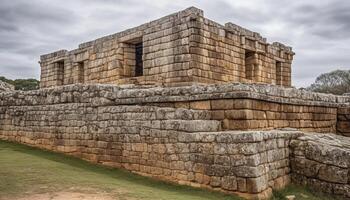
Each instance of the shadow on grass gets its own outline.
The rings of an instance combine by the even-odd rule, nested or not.
[[[139,185],[156,188],[159,190],[170,192],[177,192],[192,195],[206,199],[216,199],[235,200],[242,199],[238,197],[231,195],[227,195],[219,192],[185,186],[157,180],[148,177],[144,177],[139,175],[134,174],[126,170],[113,168],[91,163],[72,156],[65,155],[61,153],[52,152],[50,151],[28,146],[22,144],[0,140],[0,150],[8,150],[15,151],[44,159],[53,161],[57,162],[77,168],[94,173],[106,176],[120,180],[128,181],[136,187]]]

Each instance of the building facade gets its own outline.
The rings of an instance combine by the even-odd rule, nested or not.
[[[264,83],[285,86],[291,86],[291,66],[294,53],[291,48],[280,43],[275,42],[270,44],[259,34],[243,28],[232,23],[221,25],[204,17],[203,11],[197,8],[191,7],[184,10],[128,30],[80,44],[78,48],[72,51],[60,50],[40,57],[41,73],[41,88],[51,87],[79,83],[91,84],[96,83],[121,84],[143,84],[171,86],[181,86],[196,83],[208,84],[213,83],[238,82],[247,83]]]

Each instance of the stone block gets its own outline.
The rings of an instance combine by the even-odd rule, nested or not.
[[[232,119],[241,120],[248,119],[246,120],[253,119],[253,111],[251,110],[226,110],[225,113],[225,118],[230,119],[230,120]]]
[[[233,109],[233,100],[229,99],[222,99],[218,100],[211,100],[211,109],[214,110],[224,110]]]
[[[260,165],[255,167],[247,166],[241,166],[233,167],[232,170],[234,174],[238,177],[247,178],[259,177],[264,175],[265,173],[266,175],[266,170],[264,166],[262,165]]]
[[[175,104],[175,108],[184,108],[189,109],[190,107],[190,103],[188,102],[175,102],[174,106]]]
[[[200,110],[209,110],[211,109],[210,102],[211,101],[193,101],[195,102],[190,102],[190,107],[191,109]]]
[[[258,193],[263,191],[267,188],[268,184],[268,179],[266,175],[255,178],[247,178],[246,181],[247,188],[247,192],[252,193]]]
[[[210,182],[210,186],[215,187],[213,188],[218,187],[222,186],[221,185],[221,181],[222,183],[221,178],[222,177],[219,177],[211,176]]]
[[[221,184],[223,189],[231,191],[236,191],[237,189],[237,180],[235,176],[223,176],[221,180],[222,184]]]
[[[329,182],[346,184],[348,181],[348,169],[345,169],[334,166],[327,165],[323,165],[319,170],[318,178],[325,181]]]
[[[237,177],[237,190],[240,192],[247,192],[246,178],[245,180],[245,178],[241,178]]]
[[[215,110],[210,112],[211,114],[211,118],[214,120],[221,120],[225,119],[225,111],[223,110]]]

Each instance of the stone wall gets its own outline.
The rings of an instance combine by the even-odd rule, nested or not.
[[[340,107],[339,106],[337,113],[338,113],[337,116],[337,133],[338,133],[345,136],[350,137],[350,106],[344,106]]]
[[[2,81],[0,81],[0,92],[7,91],[11,91],[15,89],[16,88],[12,85]]]
[[[128,30],[107,36],[88,42],[79,45],[77,49],[70,51],[62,50],[40,56],[41,74],[41,88],[51,87],[76,83],[86,83],[137,84],[146,85],[144,84],[175,86],[191,85],[193,82],[206,84],[211,83],[240,82],[255,83],[259,82],[287,86],[291,86],[291,64],[294,54],[290,47],[277,43],[269,44],[259,34],[240,27],[231,23],[221,25],[205,18],[202,10],[192,7],[164,17]],[[143,72],[142,76],[136,76],[135,71],[136,64],[135,55],[136,44],[142,44],[142,58]]]
[[[220,122],[222,130],[269,130],[279,128],[296,128],[308,132],[330,132],[344,134],[349,133],[348,108],[350,97],[320,94],[297,90],[292,88],[288,89],[263,85],[227,84],[222,85],[192,86],[172,88],[155,87],[145,86],[141,87],[127,86],[97,85],[72,85],[63,87],[27,92],[21,92],[7,93],[0,95],[3,100],[2,105],[39,105],[63,103],[90,103],[97,106],[116,105],[147,105],[163,107],[182,108],[196,110],[204,110],[208,111],[211,120],[215,120]]]
[[[168,88],[144,86],[82,85],[78,84],[61,87],[31,91],[0,92],[0,139],[15,141],[76,156],[90,161],[123,168],[144,175],[184,184],[238,194],[247,198],[256,198],[265,199],[270,195],[272,190],[284,187],[290,180],[290,160],[290,143],[292,139],[292,155],[296,166],[298,151],[295,145],[303,133],[287,127],[294,127],[310,120],[313,127],[304,131],[335,132],[337,125],[337,116],[339,109],[348,105],[350,97],[319,94],[273,86],[234,84],[178,87]],[[284,131],[279,130],[259,131],[260,129],[285,128]],[[295,172],[295,179],[302,178],[304,174]],[[346,116],[347,110],[342,112]],[[256,131],[242,131],[252,129]]]
[[[79,48],[71,51],[63,50],[41,56],[40,60],[41,70],[41,88],[78,83],[114,83],[112,84],[127,83],[150,84],[169,82],[183,84],[190,81],[188,74],[190,57],[189,50],[189,35],[188,24],[191,15],[199,15],[203,12],[194,8],[189,9],[176,13],[170,15],[125,31],[84,43],[79,45]],[[135,77],[135,45],[142,42],[143,50],[143,76]]]
[[[215,100],[207,101],[208,105],[210,102],[210,108],[213,119],[222,121],[222,128],[225,130],[264,130],[289,127],[294,128],[308,132],[336,132],[336,127],[337,109],[330,107],[313,106],[293,105],[270,102],[260,100],[244,99],[221,99]],[[206,102],[195,102],[191,108],[195,109],[197,104],[203,104]]]
[[[14,141],[50,150],[66,153],[94,162],[115,167],[121,167],[140,174],[174,182],[199,187],[203,187],[230,193],[232,192],[248,198],[266,198],[271,195],[272,188],[280,188],[289,183],[289,152],[288,148],[289,140],[299,134],[293,131],[285,132],[281,131],[261,132],[220,132],[221,127],[219,121],[211,120],[209,111],[194,110],[179,108],[169,108],[150,106],[95,106],[88,103],[55,103],[46,105],[28,106],[8,106],[0,108],[0,139]]]
[[[350,160],[350,147],[349,149],[350,139],[345,137],[334,135],[312,134],[314,135],[306,135],[291,141],[291,163],[292,177],[293,181],[299,184],[306,185],[318,191],[332,194],[342,196],[349,200],[350,196],[350,182],[349,178]]]
[[[193,23],[193,33],[190,37],[190,52],[192,56],[192,70],[194,82],[209,83],[239,82],[250,83],[267,83],[276,85],[291,86],[291,65],[294,53],[292,52],[291,48],[279,43],[268,44],[265,38],[261,37],[258,33],[250,31],[230,22],[223,26],[202,16],[197,16],[197,18]]]

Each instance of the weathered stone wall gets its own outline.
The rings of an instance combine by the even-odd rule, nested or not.
[[[2,81],[0,81],[0,92],[7,91],[11,91],[15,89],[16,88],[12,85]]]
[[[292,180],[297,183],[308,186],[318,191],[342,196],[349,200],[350,197],[350,182],[349,178],[350,160],[350,150],[349,146],[350,142],[350,138],[334,135],[330,135],[315,134],[311,135],[306,135],[291,141],[291,160]]]
[[[70,51],[63,50],[41,56],[41,88],[78,83],[128,83],[149,84],[170,82],[175,83],[179,82],[185,84],[190,81],[188,74],[190,57],[189,50],[189,34],[188,25],[191,15],[202,15],[202,11],[194,8],[190,8],[183,11],[179,12],[122,32],[111,35],[86,43],[80,44],[78,49]],[[142,43],[143,47],[143,76],[135,77],[135,44]],[[59,67],[59,63],[64,64]],[[57,71],[61,70],[62,74]]]
[[[337,115],[337,133],[338,133],[345,136],[350,137],[350,105],[346,106],[343,106],[338,108]]]
[[[294,54],[290,48],[278,43],[274,43],[271,45],[266,42],[266,38],[261,37],[258,33],[247,30],[232,23],[226,23],[224,26],[198,15],[197,19],[193,21],[193,33],[190,37],[190,52],[192,56],[192,68],[193,77],[195,82],[210,83],[236,82],[253,83],[267,83],[276,85],[291,86],[291,65]]]
[[[342,106],[348,106],[350,97],[311,93],[294,89],[261,85],[226,84],[222,85],[192,86],[173,88],[100,85],[74,85],[26,92],[20,91],[4,92],[0,93],[0,139],[15,141],[47,149],[67,153],[91,161],[127,169],[140,174],[189,185],[236,193],[248,198],[267,198],[273,188],[280,188],[289,183],[290,165],[290,140],[292,140],[292,155],[296,166],[299,162],[295,155],[299,152],[294,143],[305,140],[297,138],[303,134],[293,129],[262,131],[242,131],[252,129],[256,130],[278,128],[296,127],[306,121],[311,121],[312,127],[305,131],[335,132],[337,113]],[[295,172],[295,179],[303,177],[303,173]],[[329,161],[333,165],[338,160],[334,159]],[[346,115],[347,110],[341,112]]]
[[[292,88],[286,89],[285,88],[262,85],[227,84],[223,85],[198,86],[175,88],[163,88],[131,89],[122,93],[116,101],[119,104],[148,104],[162,106],[203,110],[209,110],[213,120],[221,120],[223,130],[260,130],[289,127],[298,129],[309,132],[336,132],[336,127],[341,125],[337,119],[337,109],[339,105],[348,104],[350,98],[346,97],[313,93],[297,90]]]
[[[222,130],[267,130],[279,128],[295,128],[309,132],[334,132],[338,131],[341,135],[349,131],[347,126],[349,122],[346,117],[348,112],[347,106],[350,98],[345,96],[337,96],[313,93],[292,89],[262,85],[226,84],[224,85],[191,86],[175,88],[119,86],[105,85],[74,85],[57,88],[26,92],[19,92],[4,94],[2,96],[3,100],[2,105],[39,105],[57,103],[91,103],[102,106],[107,105],[149,105],[165,107],[193,109],[194,110],[205,110],[209,111],[210,119],[220,121]]]
[[[246,197],[266,198],[271,194],[272,188],[280,188],[289,183],[289,153],[288,146],[290,138],[295,137],[300,133],[291,131],[287,132],[219,132],[221,128],[219,121],[211,120],[209,111],[192,110],[180,108],[166,108],[151,106],[97,106],[102,99],[95,99],[96,103],[57,103],[33,106],[2,106],[0,110],[0,139],[15,141],[55,151],[66,153],[91,161],[116,167],[121,167],[137,173],[192,186],[209,188],[226,192],[234,192]]]
[[[309,132],[336,132],[336,128],[337,108],[318,106],[312,106],[294,105],[270,102],[260,100],[246,99],[220,99],[218,100],[193,102],[191,108],[195,109],[199,105],[208,104],[212,115],[212,119],[219,120],[222,122],[222,128],[225,130],[263,130],[290,127]]]
[[[76,83],[106,83],[123,84],[127,83],[142,84],[149,84],[173,86],[189,85],[194,82],[198,83],[253,82],[259,82],[287,86],[291,86],[291,64],[294,54],[290,48],[279,43],[268,44],[259,34],[229,23],[224,26],[205,18],[202,10],[192,7],[128,30],[91,41],[79,45],[79,48],[71,51],[63,50],[41,56],[40,60],[41,70],[41,88],[51,87]],[[135,44],[143,44],[142,51],[143,75],[135,77]]]

